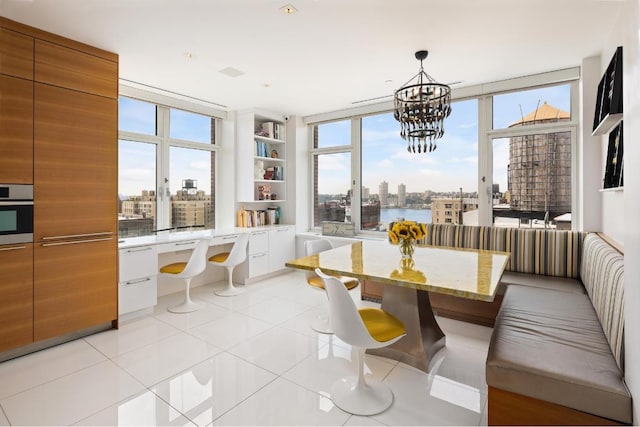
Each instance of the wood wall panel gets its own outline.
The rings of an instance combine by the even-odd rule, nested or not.
[[[491,387],[488,387],[488,426],[503,425],[557,425],[625,425],[618,422],[552,403]]]
[[[35,41],[35,81],[65,88],[116,99],[118,95],[118,64],[83,52],[40,40]]]
[[[38,341],[97,325],[117,319],[117,239],[115,235],[111,240],[83,243],[69,244],[57,246],[45,246],[36,243],[34,262],[34,340]]]
[[[2,279],[0,283],[0,352],[26,345],[33,342],[33,244],[14,244],[0,246],[0,266],[2,266]]]
[[[34,40],[32,37],[0,27],[0,74],[3,74],[30,80],[33,80],[34,72]]]
[[[114,53],[70,39],[42,30],[8,19],[4,17],[0,16],[0,27],[34,38],[50,42],[56,44],[64,46],[106,59],[113,62],[118,62],[118,55]]]
[[[45,237],[110,232],[117,233],[117,100],[36,83],[35,88],[34,181],[34,238],[36,242]]]
[[[0,75],[0,183],[33,184],[33,82],[10,76]]]

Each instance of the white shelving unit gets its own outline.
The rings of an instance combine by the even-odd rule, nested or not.
[[[265,112],[248,111],[238,113],[236,120],[236,193],[237,209],[256,210],[263,210],[280,207],[287,199],[287,164],[286,125],[284,117]]]

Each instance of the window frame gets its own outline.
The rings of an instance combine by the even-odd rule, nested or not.
[[[211,188],[214,220],[213,228],[216,228],[218,218],[216,214],[219,165],[220,136],[221,118],[214,109],[206,113],[207,109],[195,105],[190,108],[185,108],[184,104],[179,106],[174,106],[167,103],[161,103],[153,100],[153,93],[148,96],[133,95],[121,90],[119,97],[128,98],[152,104],[156,107],[156,135],[125,131],[118,129],[118,139],[127,141],[154,144],[156,148],[156,175],[155,180],[156,202],[156,230],[172,228],[171,219],[170,159],[171,147],[202,150],[215,153],[214,169],[213,173],[215,188]],[[172,108],[209,117],[215,121],[215,131],[212,136],[213,143],[191,141],[170,137],[170,112]]]
[[[580,122],[579,117],[579,87],[580,71],[579,67],[501,81],[454,90],[452,96],[452,103],[476,98],[478,107],[478,176],[477,180],[478,202],[478,225],[492,226],[492,223],[493,140],[528,134],[571,132],[571,183],[572,229],[581,223],[582,213],[578,211],[580,193],[578,187],[579,165],[579,147],[578,143]],[[360,206],[362,184],[361,180],[362,118],[372,115],[393,112],[392,103],[388,102],[303,118],[303,122],[309,129],[309,165],[310,199],[309,230],[316,233],[321,228],[314,225],[314,155],[351,151],[351,178],[352,206]],[[570,120],[566,122],[537,124],[525,127],[493,129],[493,96],[553,86],[570,84]],[[345,120],[351,119],[351,142],[349,146],[328,147],[317,149],[313,147],[313,127],[324,123]],[[379,236],[384,232],[361,229],[360,209],[352,209],[352,221],[357,234]]]

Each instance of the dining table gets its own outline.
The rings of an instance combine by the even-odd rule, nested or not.
[[[390,346],[379,349],[368,349],[367,353],[398,360],[428,373],[436,354],[446,346],[446,337],[439,325],[432,309],[429,296],[432,292],[488,302],[493,301],[497,288],[510,256],[508,252],[427,246],[417,246],[411,258],[402,258],[397,246],[385,240],[364,239],[316,254],[285,262],[287,267],[308,270],[319,268],[326,274],[347,276],[381,284],[383,288],[381,308],[399,318],[405,324],[406,336]]]

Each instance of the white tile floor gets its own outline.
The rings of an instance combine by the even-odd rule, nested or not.
[[[193,298],[204,304],[204,308],[192,314],[171,314],[165,308],[181,300],[181,293],[161,297],[153,313],[122,324],[119,330],[111,330],[0,364],[0,425],[346,425],[486,425],[486,388],[484,366],[491,329],[442,318],[438,322],[447,335],[447,347],[439,353],[430,374],[389,359],[367,356],[365,369],[370,378],[381,380],[391,387],[395,395],[394,403],[386,412],[370,417],[351,416],[334,406],[328,396],[332,381],[355,372],[352,348],[333,336],[316,334],[309,326],[310,320],[328,307],[324,294],[306,286],[303,272],[295,271],[247,286],[245,294],[230,298],[214,296],[213,289],[223,283],[193,289]],[[358,288],[351,293],[359,305],[373,304],[360,301]]]

